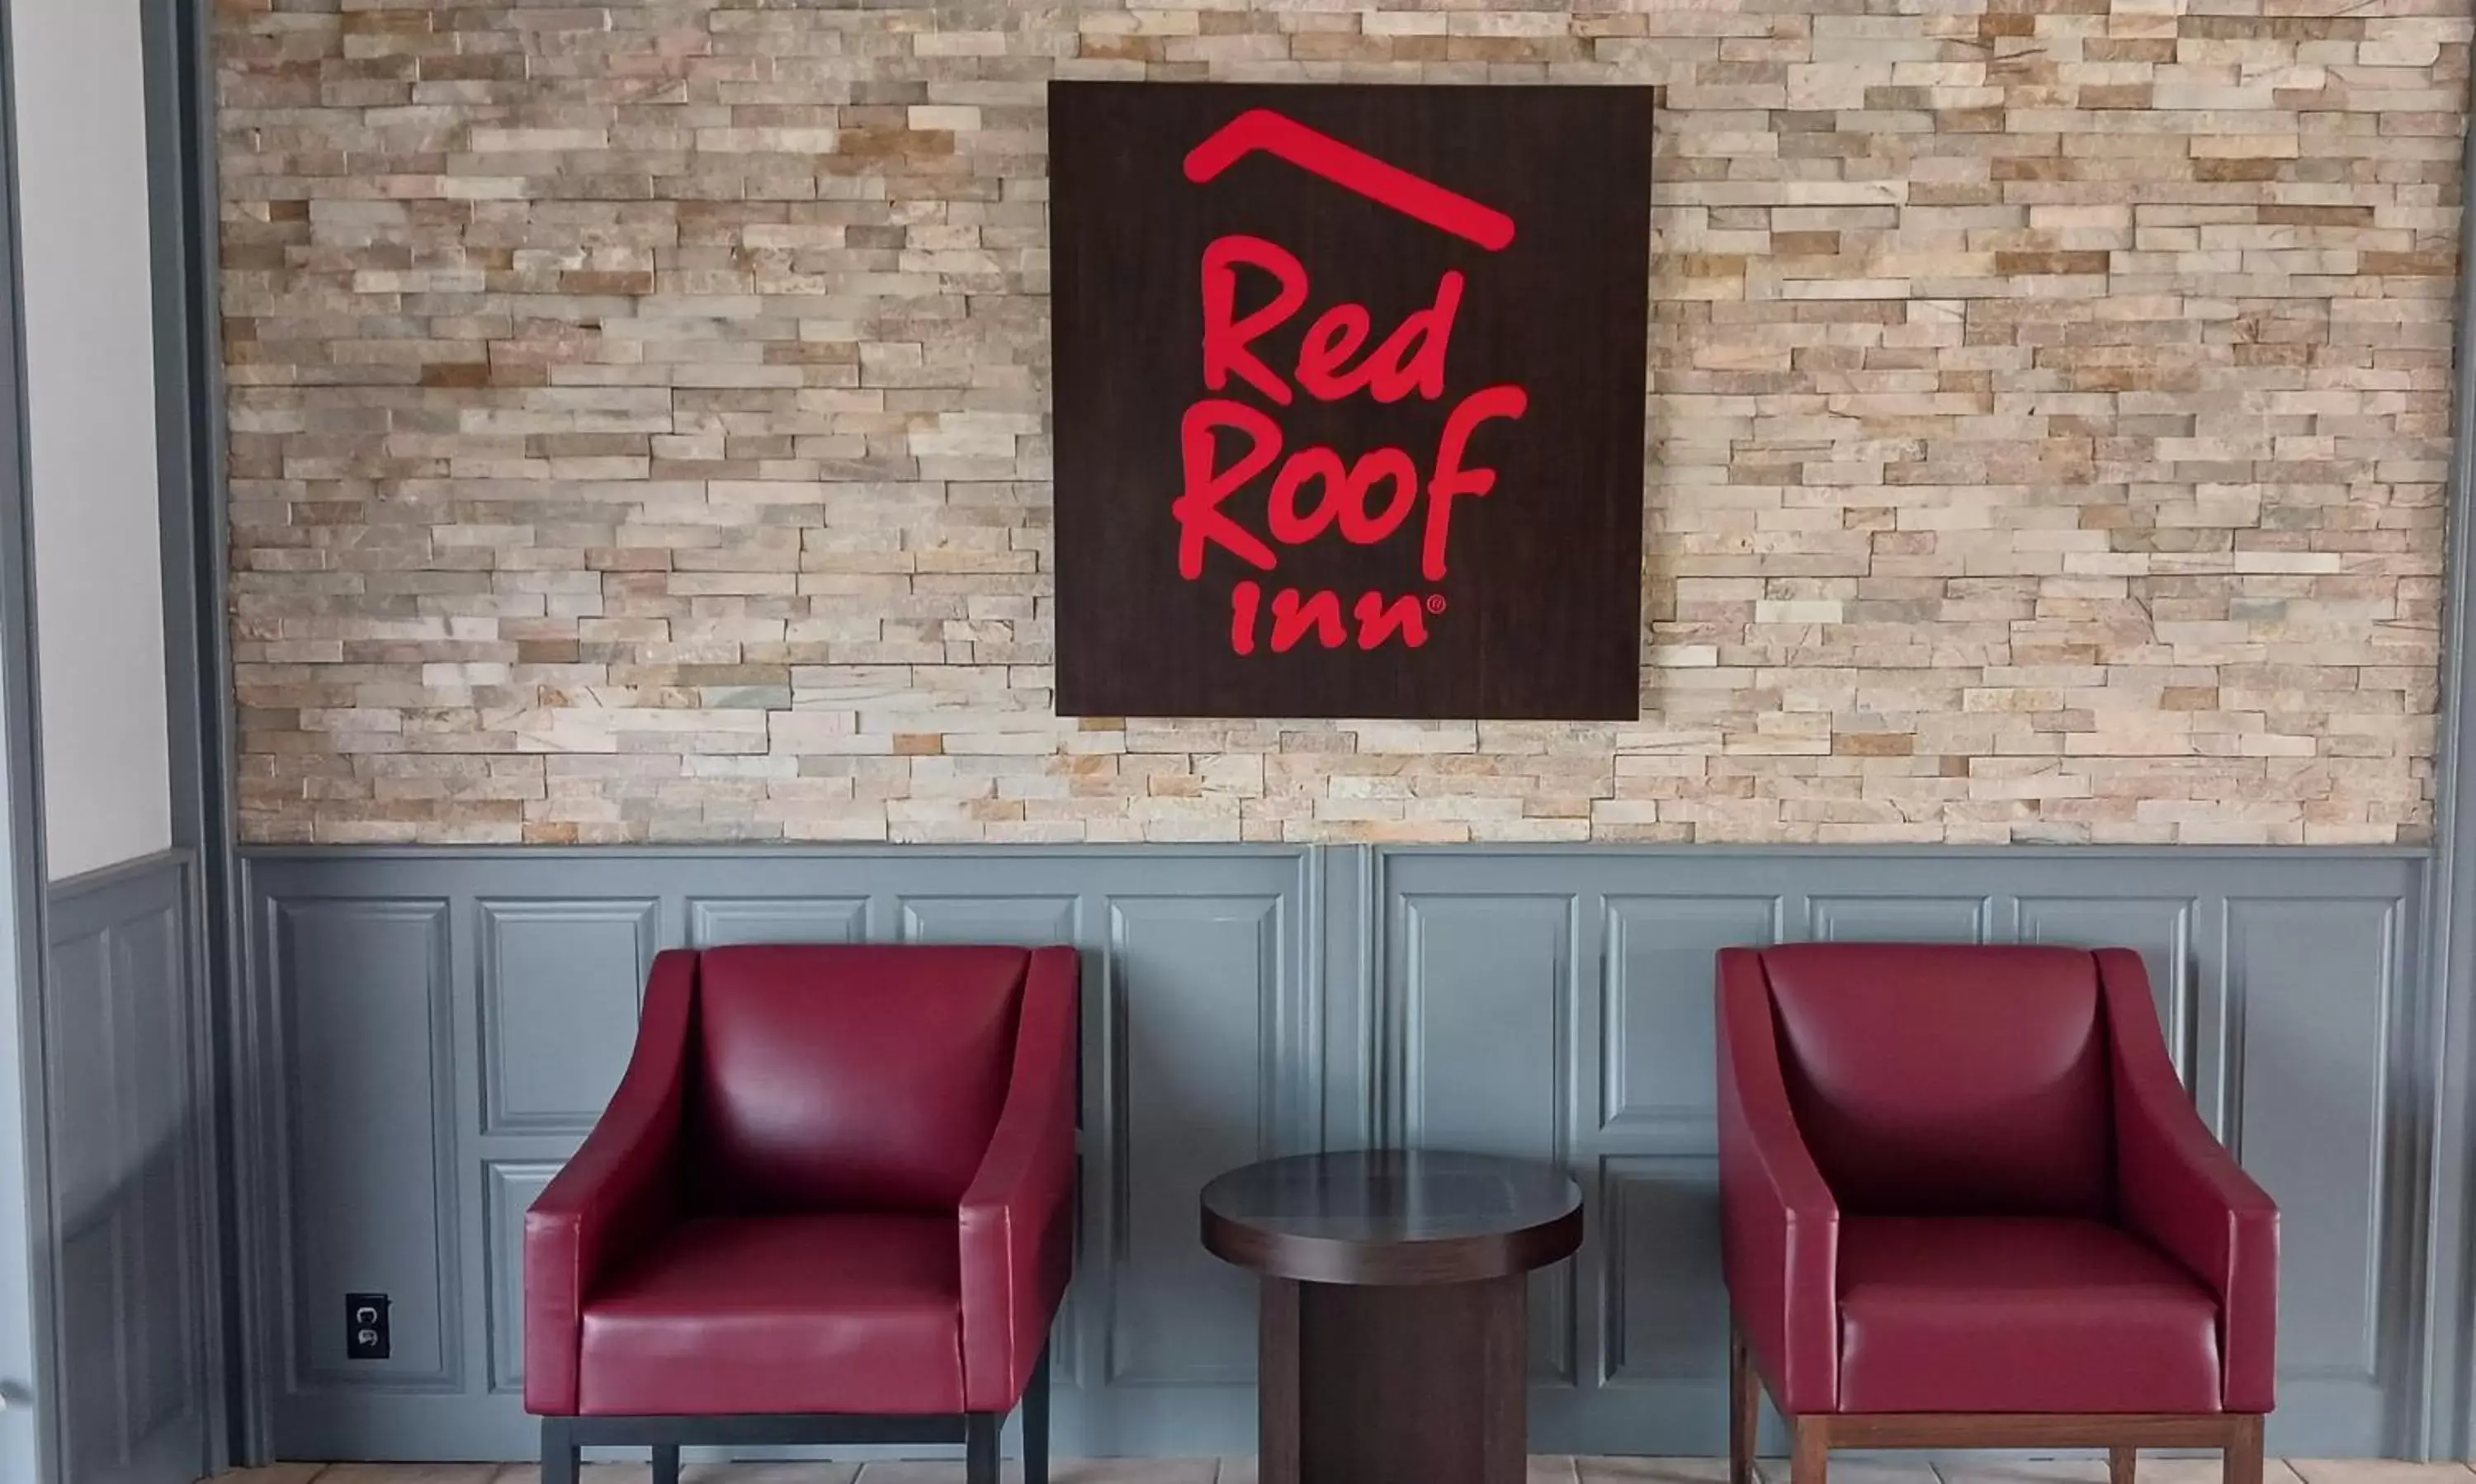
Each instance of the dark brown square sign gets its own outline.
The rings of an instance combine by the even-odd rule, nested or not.
[[[1055,83],[1050,89],[1059,711],[1086,715],[1627,718],[1637,715],[1652,91],[1648,88]]]

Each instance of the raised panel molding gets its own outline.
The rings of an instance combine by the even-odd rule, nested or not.
[[[1074,944],[1082,940],[1086,898],[1043,891],[1037,894],[904,895],[895,903],[897,933],[901,942],[926,944],[998,944],[1029,947]],[[1088,1284],[1071,1288],[1052,1338],[1052,1366],[1056,1380],[1075,1384],[1083,1374],[1081,1340]],[[1088,998],[1095,989],[1088,979],[1083,988]]]
[[[186,1476],[210,1465],[204,1345],[208,1285],[201,1165],[209,1134],[207,1101],[197,1095],[195,1008],[201,997],[190,972],[186,856],[169,853],[52,886],[47,889],[48,974],[39,995],[46,1102],[37,1122],[54,1181],[39,1236],[54,1253],[56,1415],[64,1477],[100,1479]]]
[[[699,949],[762,943],[835,944],[862,941],[866,935],[867,897],[805,898],[696,899],[689,903],[689,946]]]
[[[1466,1150],[1567,1164],[1572,1144],[1575,920],[1579,903],[1572,895],[1413,895],[1402,899],[1403,942],[1398,1005],[1401,1141],[1406,1147]],[[1533,1274],[1530,1321],[1533,1380],[1567,1384],[1576,1375],[1576,1291],[1571,1263]]]
[[[1808,928],[1811,939],[1826,942],[1904,941],[1983,943],[1988,940],[1993,914],[1993,898],[1981,896],[1928,897],[1851,895],[1811,897],[1808,903]]]
[[[1037,947],[1076,941],[1078,902],[1074,896],[1042,895],[1027,897],[972,896],[968,897],[906,897],[901,901],[901,940],[907,943],[993,944]]]
[[[108,935],[112,965],[113,1015],[120,1027],[117,1087],[121,1142],[112,1163],[128,1231],[119,1328],[134,1343],[122,1354],[127,1421],[134,1452],[148,1437],[206,1405],[199,1373],[207,1254],[202,1250],[199,1150],[206,1115],[191,1063],[192,1033],[187,942],[177,904],[165,903],[118,923]]]
[[[1717,951],[1731,946],[1769,946],[1780,940],[1784,902],[1777,895],[1730,897],[1608,897],[1604,903],[1603,1037],[1601,1120],[1604,1128],[1675,1122],[1709,1124],[1716,1093],[1714,1063],[1706,1049],[1715,1044],[1714,966]]]
[[[116,1031],[111,943],[109,929],[51,946],[45,1032],[46,1083],[50,1091],[49,1155],[56,1168],[52,1183],[53,1219],[65,1230],[73,1233],[108,1211],[113,1179],[113,1157],[121,1141],[119,1112],[123,1059]]]
[[[277,1125],[288,1152],[281,1172],[288,1214],[287,1367],[290,1390],[453,1392],[462,1385],[463,1354],[455,1233],[458,1228],[449,904],[446,900],[329,899],[268,902],[272,998],[282,1013],[284,1038]],[[343,1358],[342,1295],[358,1290],[393,1294],[393,1356],[385,1361],[348,1362]]]
[[[1405,941],[1398,994],[1401,1063],[1399,1121],[1403,1145],[1481,1150],[1560,1162],[1568,1144],[1567,1096],[1572,1071],[1569,1046],[1574,899],[1568,896],[1411,896],[1403,901]],[[1432,1094],[1437,1065],[1445,1066],[1449,1100]],[[1496,1076],[1479,1081],[1456,1074],[1484,1066]]]
[[[614,1091],[632,1049],[641,992],[654,953],[659,903],[652,900],[483,900],[477,903],[483,1077],[483,1133],[585,1133]]]
[[[1721,1280],[1717,1155],[1621,1155],[1602,1159],[1596,1193],[1600,1213],[1598,1244],[1605,1333],[1603,1384],[1627,1387],[1667,1380],[1724,1381],[1727,1352],[1711,1338],[1727,1333],[1727,1297]]]
[[[484,1254],[489,1390],[506,1395],[522,1393],[524,1315],[522,1260],[524,1214],[561,1167],[557,1161],[493,1161],[483,1168]]]
[[[1255,1372],[1255,1281],[1203,1251],[1195,1237],[1201,1190],[1216,1174],[1281,1151],[1301,1122],[1303,1090],[1292,1085],[1315,1063],[1311,1025],[1281,959],[1281,903],[1270,898],[1112,896],[1107,904],[1109,965],[1103,987],[1108,1142],[1102,1379],[1113,1386],[1249,1385]],[[1175,994],[1152,986],[1178,983]]]
[[[2385,900],[2315,901],[2234,899],[2226,903],[2226,994],[2230,1082],[2236,1087],[2229,1143],[2281,1208],[2280,1374],[2290,1379],[2372,1384],[2383,1377],[2386,1332],[2406,1317],[2384,1312],[2392,1250],[2386,1239],[2403,1156],[2389,1139],[2392,1021],[2404,903]],[[2360,995],[2333,995],[2333,985],[2363,985]]]
[[[129,1430],[120,1421],[127,1404],[124,1355],[133,1341],[120,1324],[119,1282],[126,1266],[124,1224],[110,1195],[118,1138],[116,1112],[120,1059],[114,1032],[109,928],[52,943],[46,966],[43,1051],[48,1108],[45,1150],[55,1172],[49,1212],[32,1213],[47,1227],[60,1327],[92,1337],[85,1345],[54,1343],[61,1451],[65,1469],[80,1477],[101,1476],[120,1468],[128,1457]]]
[[[2179,1073],[2191,1079],[2198,1014],[2195,1000],[2198,982],[2194,973],[2193,916],[2198,903],[2191,898],[2067,896],[2034,896],[2017,900],[2017,936],[2022,942],[2089,948],[2126,947],[2139,951],[2148,974],[2162,1026]]]

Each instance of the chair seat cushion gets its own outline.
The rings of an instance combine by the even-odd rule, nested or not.
[[[944,1414],[963,1411],[957,1222],[950,1216],[843,1216],[689,1220],[674,1228],[603,1290],[587,1296],[582,1317],[580,1399],[583,1415]]]
[[[2071,1219],[1856,1218],[1843,1220],[1838,1255],[1841,1330],[1840,1410],[1866,1413],[2210,1413],[2219,1410],[2221,1391],[2217,1306],[2212,1294],[2185,1271],[2137,1237],[2105,1224]]]

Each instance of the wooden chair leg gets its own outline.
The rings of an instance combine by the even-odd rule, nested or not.
[[[1754,1476],[1761,1387],[1753,1366],[1751,1354],[1741,1330],[1732,1324],[1730,1342],[1729,1393],[1729,1484],[1754,1484]]]
[[[681,1465],[680,1447],[675,1444],[660,1444],[652,1446],[650,1458],[651,1472],[651,1484],[679,1484]]]
[[[1829,1437],[1827,1419],[1820,1417],[1810,1416],[1791,1419],[1792,1444],[1791,1484],[1826,1484],[1828,1472]]]
[[[999,1431],[1002,1419],[997,1413],[967,1413],[965,1420],[966,1447],[965,1484],[999,1484]]]
[[[541,1460],[539,1473],[540,1484],[578,1484],[579,1453],[567,1420],[562,1418],[545,1418],[541,1424]]]
[[[1024,1484],[1049,1484],[1051,1392],[1051,1348],[1045,1344],[1031,1377],[1022,1406]]]
[[[2131,1447],[2113,1447],[2108,1449],[2109,1484],[2135,1484],[2138,1449]]]
[[[2222,1454],[2222,1484],[2261,1484],[2264,1472],[2264,1419],[2257,1414],[2233,1418],[2229,1438]]]

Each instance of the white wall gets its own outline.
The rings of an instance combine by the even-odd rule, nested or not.
[[[171,843],[142,56],[137,0],[11,0],[32,476],[33,527],[49,872],[54,880],[160,851]]]

